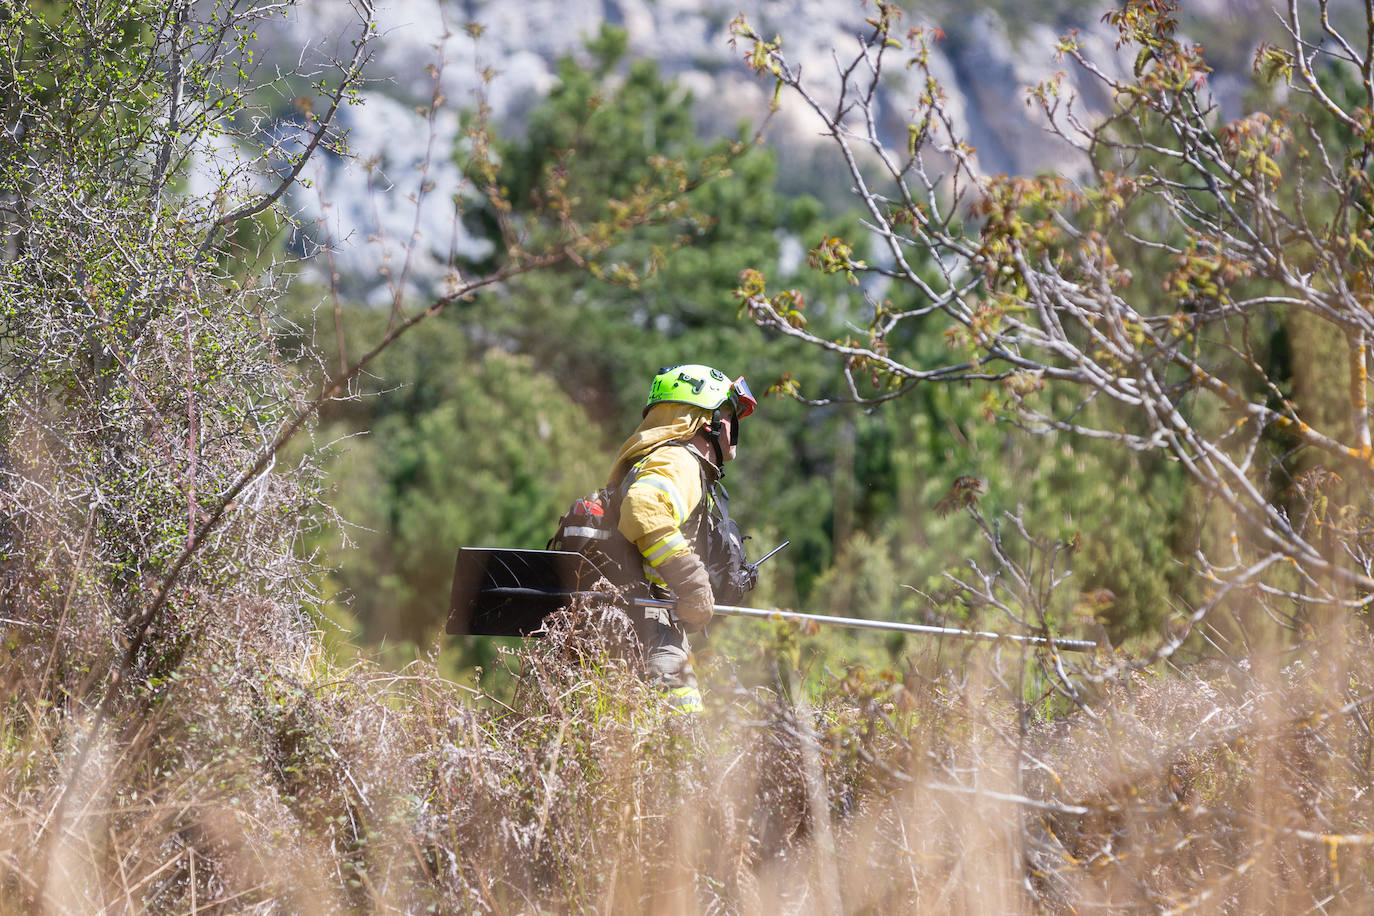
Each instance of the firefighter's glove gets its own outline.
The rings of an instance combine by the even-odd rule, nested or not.
[[[676,615],[688,632],[699,630],[707,624],[713,615],[714,598],[706,569],[700,558],[693,552],[689,551],[664,561],[657,568],[657,572],[677,596]]]

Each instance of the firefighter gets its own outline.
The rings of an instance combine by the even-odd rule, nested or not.
[[[753,569],[746,564],[738,528],[729,519],[726,494],[722,484],[726,463],[735,457],[741,420],[753,412],[756,402],[742,376],[732,381],[720,371],[698,363],[661,368],[652,381],[641,425],[623,444],[612,467],[608,489],[621,495],[618,530],[637,548],[650,589],[660,597],[676,597],[676,613],[648,607],[639,626],[649,679],[668,693],[679,711],[701,711],[701,698],[689,657],[688,633],[702,629],[712,617],[717,592],[724,591],[736,602],[752,584]]]

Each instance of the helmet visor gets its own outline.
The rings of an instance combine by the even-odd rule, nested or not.
[[[743,376],[734,381],[729,392],[729,399],[737,420],[742,419],[752,413],[756,405],[756,400]]]

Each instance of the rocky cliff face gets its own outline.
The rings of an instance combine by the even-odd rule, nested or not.
[[[439,276],[451,253],[474,254],[482,249],[456,222],[451,201],[460,190],[460,176],[448,156],[458,136],[458,110],[472,105],[482,69],[495,69],[487,100],[503,130],[518,131],[523,116],[555,82],[554,65],[559,56],[582,53],[583,43],[607,22],[627,30],[632,55],[653,59],[696,98],[702,131],[730,134],[742,120],[759,121],[766,111],[772,87],[745,68],[740,51],[730,48],[728,23],[742,9],[739,0],[380,0],[375,7],[382,37],[370,68],[366,105],[345,111],[352,155],[322,164],[316,188],[294,199],[305,218],[327,227],[345,273],[373,278],[401,253],[401,242],[414,234],[422,242],[411,275],[427,283]],[[1115,48],[1116,34],[1095,9],[1045,24],[1009,23],[985,2],[970,0],[959,15],[938,17],[918,10],[907,15],[906,24],[938,26],[946,37],[933,46],[933,67],[985,173],[1056,171],[1068,160],[1069,150],[1049,132],[1039,106],[1026,105],[1026,88],[1062,69],[1076,96],[1079,115],[1090,118],[1104,111],[1108,101],[1090,80],[1053,57],[1055,38],[1075,25],[1090,54],[1112,71],[1129,67]],[[849,0],[750,0],[742,11],[763,34],[782,34],[786,51],[823,95],[838,84],[832,51],[850,53],[870,11]],[[264,34],[265,51],[296,55],[303,43],[327,50],[356,18],[349,2],[307,0],[274,34]],[[812,165],[825,141],[799,102],[788,100],[767,131],[796,190],[819,179]],[[918,74],[895,69],[884,78],[879,95],[881,126],[895,145],[902,146]],[[1192,11],[1225,20],[1249,9],[1258,0],[1207,0]],[[415,109],[429,105],[433,83],[431,66],[437,68],[447,104],[431,122]],[[413,199],[424,169],[436,186],[426,198],[416,225]],[[1237,98],[1240,77],[1214,83]],[[476,42],[463,27],[471,21],[483,24],[482,36]],[[1071,11],[1084,5],[1065,0]]]

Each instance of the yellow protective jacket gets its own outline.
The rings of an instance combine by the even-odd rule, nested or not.
[[[683,529],[703,499],[703,472],[714,478],[715,467],[693,449],[681,443],[710,421],[710,412],[689,405],[665,403],[653,406],[639,428],[622,447],[612,471],[610,485],[617,488],[633,468],[634,477],[624,494],[620,509],[619,531],[636,546],[644,561],[646,576],[652,584],[665,585],[654,570],[665,561],[693,549],[692,539],[697,532]]]

